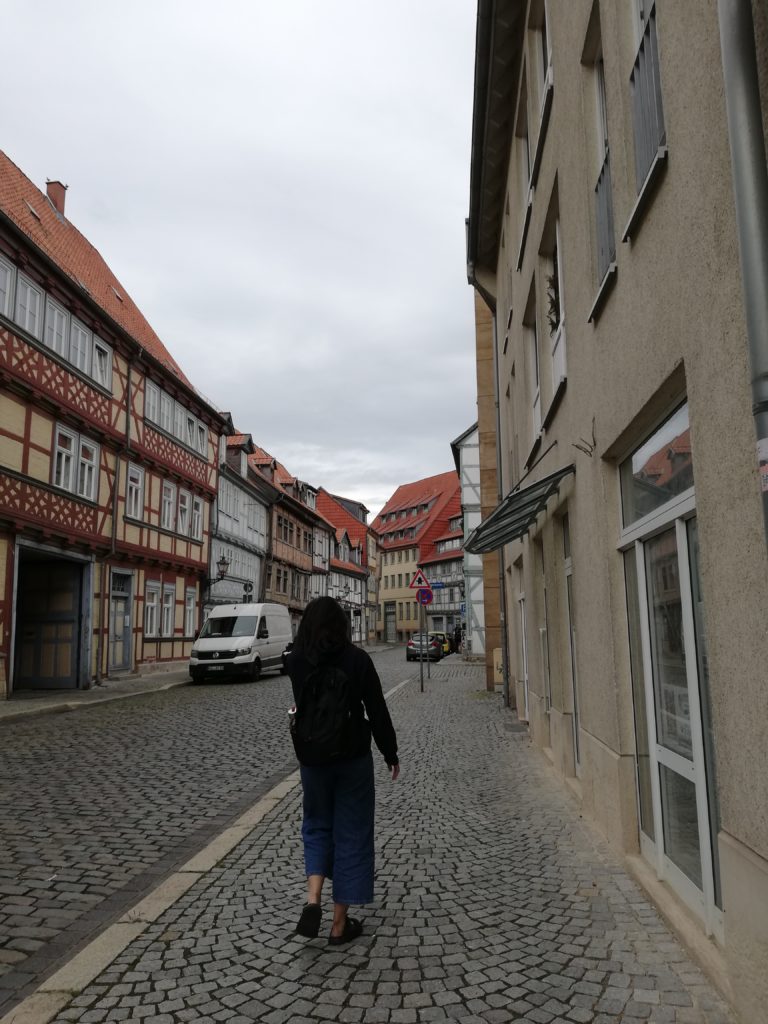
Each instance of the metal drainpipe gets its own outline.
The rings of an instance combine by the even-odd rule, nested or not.
[[[126,421],[125,440],[123,446],[115,453],[115,478],[113,495],[111,541],[110,550],[101,562],[101,577],[100,618],[97,642],[96,685],[102,685],[102,665],[104,646],[104,615],[106,606],[108,619],[108,598],[106,592],[107,560],[113,558],[116,552],[117,523],[119,491],[120,459],[122,454],[130,452],[130,424],[132,389],[132,362],[129,358],[128,363],[126,394]],[[107,620],[107,630],[109,625]]]
[[[762,460],[761,487],[765,537],[768,546],[768,401],[768,177],[751,0],[719,0],[718,4],[726,106],[732,164],[732,170],[751,370],[752,406],[757,436],[758,466]]]
[[[503,545],[499,550],[500,596],[500,614],[502,625],[502,690],[504,707],[510,708],[508,633],[506,589],[506,571]],[[497,503],[502,500],[501,432],[500,415],[497,320],[495,309],[492,322],[493,326],[492,338],[493,350],[494,384],[494,394],[496,421],[496,458],[497,480]]]

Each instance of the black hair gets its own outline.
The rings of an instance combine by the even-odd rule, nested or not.
[[[332,597],[318,597],[309,602],[303,614],[296,636],[293,649],[315,664],[324,657],[341,651],[350,642],[350,622],[346,613],[339,603]]]

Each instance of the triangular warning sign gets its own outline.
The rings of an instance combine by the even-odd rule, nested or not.
[[[429,582],[421,570],[418,570],[409,584],[410,589],[429,588],[430,586]]]

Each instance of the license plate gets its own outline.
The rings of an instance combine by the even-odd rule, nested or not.
[[[223,665],[215,665],[211,666],[208,666],[208,670],[211,671],[221,671],[225,668],[224,667]]]

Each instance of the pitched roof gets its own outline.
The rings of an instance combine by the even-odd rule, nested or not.
[[[451,471],[400,486],[386,504],[373,522],[372,527],[378,534],[382,547],[387,549],[414,545],[418,545],[422,559],[434,549],[434,537],[447,531],[449,519],[460,511],[460,485],[457,472]],[[419,528],[413,537],[394,538],[389,540],[387,534]],[[393,512],[399,514],[393,522],[382,522],[383,517]],[[411,510],[419,508],[425,504],[430,507],[413,515]],[[401,517],[402,512],[408,513]]]
[[[401,485],[383,507],[374,521],[373,526],[378,532],[382,515],[405,510],[426,503],[444,494],[446,488],[452,488],[458,481],[455,469],[451,471],[429,477],[410,483]]]
[[[245,434],[237,433],[227,437],[227,447],[240,447],[244,445],[248,445],[252,443],[252,439],[250,434]]]
[[[177,363],[98,251],[64,216],[57,213],[47,196],[32,183],[4,152],[0,151],[0,211],[77,286],[77,290],[86,293],[91,301],[122,327],[124,331],[188,387],[193,388]]]
[[[367,560],[367,544],[365,543],[368,533],[367,525],[355,517],[347,508],[342,505],[338,499],[321,487],[318,491],[316,501],[317,510],[338,529],[345,529],[352,543],[356,545],[362,545],[364,559]]]

